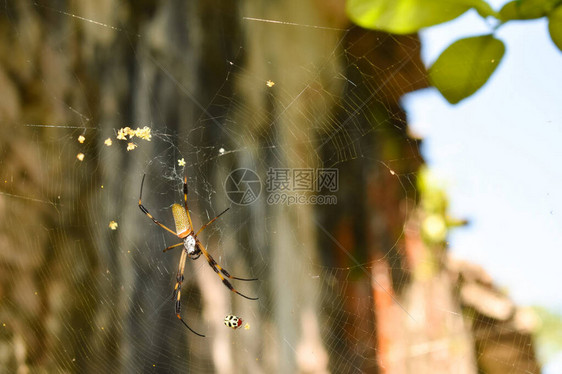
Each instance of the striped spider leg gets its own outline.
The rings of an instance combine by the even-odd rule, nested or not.
[[[209,264],[221,279],[224,285],[233,292],[247,299],[253,300],[257,300],[258,298],[249,297],[236,290],[226,278],[231,279],[245,281],[254,281],[258,278],[241,278],[230,275],[228,271],[219,265],[201,243],[198,236],[204,229],[229,210],[228,208],[204,225],[195,233],[193,227],[187,203],[188,186],[186,177],[184,177],[183,189],[184,197],[184,206],[177,204],[172,204],[172,212],[176,227],[175,232],[155,219],[142,204],[142,192],[144,183],[145,175],[143,175],[140,191],[139,202],[139,208],[145,214],[156,224],[183,241],[170,246],[163,250],[164,252],[177,247],[183,246],[182,254],[180,258],[172,300],[176,299],[175,306],[176,316],[190,331],[199,336],[203,337],[205,336],[196,332],[181,318],[181,289],[184,278],[185,264],[188,257],[194,260],[198,259],[202,253]]]

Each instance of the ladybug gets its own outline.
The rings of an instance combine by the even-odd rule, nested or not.
[[[234,315],[227,315],[224,320],[224,324],[228,327],[233,328],[231,329],[236,329],[240,327],[242,325],[243,321],[241,318]]]

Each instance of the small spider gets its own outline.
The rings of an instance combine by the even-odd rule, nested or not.
[[[245,281],[253,281],[258,279],[256,278],[248,279],[231,276],[228,271],[222,268],[207,251],[198,238],[198,235],[207,227],[224,213],[230,209],[228,208],[204,225],[195,233],[193,227],[187,204],[187,198],[188,190],[186,177],[184,177],[183,189],[184,197],[184,207],[178,204],[172,204],[172,212],[176,227],[176,232],[167,227],[154,218],[141,203],[143,186],[145,175],[143,175],[140,191],[139,202],[139,209],[150,218],[154,223],[182,240],[182,242],[170,246],[163,250],[163,253],[173,248],[178,247],[183,245],[183,250],[181,255],[176,278],[176,283],[172,297],[172,300],[176,299],[175,308],[176,316],[190,331],[199,336],[204,337],[204,335],[198,333],[191,329],[181,317],[180,313],[181,309],[181,288],[184,277],[183,276],[187,257],[196,260],[203,254],[209,264],[221,279],[223,283],[227,288],[245,298],[252,300],[257,300],[258,298],[249,297],[237,291],[226,278]]]
[[[241,326],[243,322],[242,318],[238,317],[234,315],[227,315],[224,320],[224,324],[228,327],[232,328],[233,329],[237,329]]]

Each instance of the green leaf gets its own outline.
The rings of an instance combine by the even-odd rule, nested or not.
[[[451,104],[455,104],[467,97],[471,95],[484,85],[496,68],[504,55],[505,49],[503,42],[495,38],[491,35],[486,35],[462,39],[457,41],[451,45],[442,53],[429,70],[429,78],[431,82]]]
[[[549,22],[548,27],[551,38],[555,45],[562,51],[562,6],[560,6],[554,10],[550,13],[548,18]]]
[[[353,22],[364,28],[380,30],[397,34],[407,34],[417,32],[422,28],[445,22],[454,19],[473,7],[484,17],[497,15],[484,0],[348,0],[346,4],[347,14]]]
[[[517,20],[525,20],[541,18],[548,14],[553,8],[559,0],[514,0],[504,5],[499,13],[499,17],[502,21]]]
[[[473,5],[472,6],[479,14],[482,18],[493,17],[498,18],[499,16],[497,12],[493,10],[489,4],[487,2],[483,1],[475,1]]]

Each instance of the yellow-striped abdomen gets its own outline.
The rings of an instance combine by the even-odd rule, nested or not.
[[[191,229],[188,218],[185,208],[178,204],[173,204],[172,211],[176,227],[176,232],[179,237],[186,237],[191,231]]]

